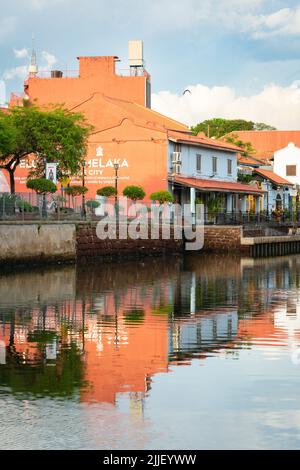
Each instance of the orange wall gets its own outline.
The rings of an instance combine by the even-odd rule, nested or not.
[[[91,137],[88,150],[86,173],[87,184],[90,190],[88,196],[93,196],[97,188],[107,185],[114,185],[115,181],[115,170],[110,165],[115,160],[119,162],[120,166],[118,173],[118,185],[120,193],[126,185],[135,184],[139,184],[144,188],[148,196],[153,191],[167,188],[167,141],[165,137],[162,133],[137,126],[132,121],[125,119],[120,126],[104,131],[99,132]],[[97,149],[103,149],[103,156],[97,157]]]
[[[86,158],[86,185],[89,190],[86,198],[93,198],[100,187],[115,184],[113,163],[116,159],[120,163],[119,176],[119,195],[125,186],[134,184],[143,186],[148,200],[151,192],[167,188],[168,160],[168,146],[167,129],[181,130],[186,131],[187,127],[144,106],[146,99],[146,83],[150,78],[146,71],[143,76],[120,76],[115,74],[115,57],[111,56],[106,57],[79,57],[79,76],[75,78],[47,78],[29,77],[25,83],[25,90],[31,101],[43,106],[51,104],[63,104],[67,109],[83,113],[90,124],[95,128],[89,139]],[[16,192],[27,192],[26,181],[28,170],[25,162],[15,171]],[[82,182],[80,178],[73,178],[72,184]]]
[[[98,92],[135,102],[145,106],[146,102],[146,81],[151,78],[146,72],[144,76],[120,76],[115,73],[115,59],[112,55],[102,57],[79,57],[79,77],[69,78],[46,78],[30,77],[26,82],[26,92],[31,100],[37,100],[40,105],[53,104],[64,104],[68,107],[74,106],[90,98],[93,93]]]

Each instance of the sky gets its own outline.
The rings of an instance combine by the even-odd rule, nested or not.
[[[300,1],[292,0],[128,0],[8,0],[0,0],[0,103],[6,102],[11,91],[22,91],[22,84],[28,65],[32,34],[35,35],[39,67],[41,71],[53,68],[66,69],[77,69],[76,57],[82,55],[117,55],[122,59],[121,68],[128,68],[128,39],[143,39],[146,67],[152,76],[152,108],[190,125],[212,117],[239,118],[268,123],[280,129],[300,129]],[[188,88],[192,93],[182,93]]]

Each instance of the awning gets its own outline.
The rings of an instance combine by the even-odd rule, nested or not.
[[[267,192],[258,188],[257,186],[252,185],[244,184],[237,182],[223,181],[211,179],[206,179],[192,178],[177,176],[169,177],[169,181],[175,184],[186,187],[194,188],[199,191],[208,192],[221,192],[243,194],[257,195],[261,195]]]

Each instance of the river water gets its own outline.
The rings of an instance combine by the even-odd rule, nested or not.
[[[84,267],[71,266],[0,274],[0,449],[291,449],[300,447],[300,316],[300,256],[282,257],[259,260],[221,256],[193,255],[183,258],[159,259]]]

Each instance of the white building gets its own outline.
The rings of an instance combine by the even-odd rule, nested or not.
[[[295,185],[300,185],[300,148],[293,143],[289,143],[286,147],[274,152],[274,160],[273,169],[274,173],[286,179]]]

